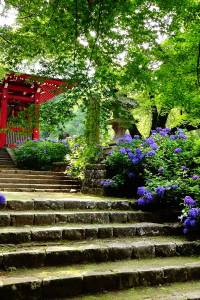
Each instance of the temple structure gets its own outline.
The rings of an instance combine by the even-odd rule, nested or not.
[[[40,104],[51,99],[56,96],[55,91],[56,89],[57,94],[63,93],[59,86],[63,85],[67,86],[67,83],[65,83],[61,80],[55,79],[42,80],[42,83],[38,81],[31,75],[26,74],[20,75],[16,75],[14,72],[13,74],[9,74],[4,78],[0,84],[0,129],[4,128],[7,124],[7,119],[18,115],[19,111],[23,110],[28,107],[30,103]],[[31,132],[25,132],[23,135],[18,133],[23,130],[20,128],[10,128],[12,131],[8,133],[4,132],[0,134],[0,147],[8,146],[13,147],[17,140],[21,140],[30,137],[33,139],[39,139],[39,125]]]

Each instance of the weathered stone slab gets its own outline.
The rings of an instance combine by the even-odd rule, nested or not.
[[[96,204],[96,208],[99,210],[108,210],[112,209],[112,202],[108,200],[100,200],[102,201],[97,201]]]
[[[31,241],[31,234],[30,230],[21,229],[15,230],[10,229],[4,230],[4,229],[0,231],[0,244],[14,244],[27,243]]]
[[[176,242],[176,252],[181,255],[191,255],[196,254],[196,250],[197,248],[195,243],[193,242]]]
[[[175,266],[171,267],[163,267],[164,273],[164,282],[166,283],[179,282],[183,282],[188,280],[188,267],[184,266]]]
[[[64,208],[67,209],[77,209],[75,210],[82,209],[94,209],[96,208],[96,204],[95,201],[89,200],[77,200],[73,199],[75,200],[65,200],[64,203]]]
[[[158,269],[154,268],[156,269],[147,270],[143,270],[139,271],[139,282],[141,286],[145,286],[158,285],[163,283],[164,277],[164,271],[162,269]]]
[[[98,233],[98,228],[92,227],[85,227],[85,238],[88,239],[97,239]]]
[[[74,275],[68,274],[68,275],[57,277],[50,276],[44,279],[43,280],[43,293],[44,297],[65,297],[79,295],[82,291],[82,287],[83,283],[82,276],[75,274]]]
[[[79,263],[81,263],[81,258],[80,260],[81,254],[81,253],[79,249],[71,247],[48,247],[46,251],[46,264],[47,266],[68,265]]]
[[[28,300],[26,299],[33,300],[37,300],[41,298],[42,294],[42,284],[41,280],[33,277],[27,277],[23,278],[12,278],[2,279],[0,282],[0,290],[1,300],[12,300],[10,299],[17,300]]]
[[[108,238],[112,238],[113,236],[113,228],[111,227],[101,226],[103,227],[98,227],[98,238],[103,238],[101,239]]]
[[[56,213],[55,216],[55,222],[57,223],[61,223],[66,224],[68,221],[68,213]]]
[[[48,213],[47,214],[37,213],[39,214],[35,214],[34,225],[54,225],[55,223],[55,215],[53,212],[52,214]]]
[[[34,201],[22,200],[11,200],[7,201],[7,209],[18,211],[33,210],[34,210]]]
[[[59,228],[52,228],[50,229],[46,228],[44,229],[32,229],[31,232],[31,240],[34,241],[60,241],[62,238],[62,230]]]
[[[112,290],[116,289],[116,277],[114,273],[108,271],[102,272],[92,272],[88,271],[83,273],[83,291],[86,293],[100,292],[106,290]]]
[[[63,229],[63,239],[66,240],[80,240],[85,239],[85,229],[83,228],[66,228],[68,229]]]
[[[135,225],[137,227],[136,230],[136,234],[139,236],[145,236],[143,235],[152,236],[158,236],[163,234],[163,226],[158,224],[148,223],[143,223]]]
[[[20,214],[12,214],[10,215],[11,219],[11,225],[14,226],[19,226],[28,225],[32,226],[33,224],[34,219],[34,215],[30,213],[22,213]]]
[[[115,226],[113,229],[113,235],[114,237],[131,236],[135,236],[136,234],[136,227],[132,226]]]
[[[53,211],[59,210],[63,210],[64,208],[64,201],[62,199],[52,200],[36,199],[34,199],[34,209],[37,210],[55,210]]]
[[[116,274],[116,281],[117,289],[123,289],[135,287],[139,286],[139,277],[138,272],[132,271],[134,272],[124,271],[120,271],[120,272]]]
[[[11,222],[10,215],[5,213],[1,213],[0,216],[0,227],[5,227],[9,226]]]
[[[108,246],[109,254],[108,260],[109,259],[111,261],[121,260],[126,259],[130,259],[132,256],[132,247],[127,245],[122,245],[113,243]]]
[[[31,268],[38,267],[42,267],[45,265],[45,261],[46,255],[44,251],[29,250],[29,251],[12,252],[4,253],[3,256],[3,260],[2,267],[3,269],[7,269],[8,267],[23,268],[21,267]]]
[[[200,262],[197,262],[193,263],[189,263],[184,265],[188,268],[187,273],[188,280],[199,280],[200,278]]]
[[[118,200],[116,201],[112,201],[112,209],[119,210],[130,210],[130,202],[126,200]]]
[[[109,214],[110,213],[104,212],[99,213],[97,212],[93,212],[95,213],[91,213],[91,224],[105,224],[110,223]]]
[[[85,246],[79,247],[80,255],[80,259],[79,263],[91,263],[104,262],[108,261],[108,259],[109,251],[107,247],[102,247],[95,245],[90,245],[86,247]]]
[[[127,213],[125,212],[110,212],[109,216],[110,218],[110,222],[115,223],[126,223],[127,221]]]
[[[2,264],[3,258],[3,254],[0,254],[0,269],[2,269]]]
[[[68,216],[68,223],[78,223],[87,224],[91,224],[91,213],[87,212],[83,213],[69,213]]]
[[[135,212],[127,212],[127,222],[132,223],[136,222],[140,222],[141,220],[141,214],[143,213]]]
[[[7,202],[4,204],[0,203],[0,211],[5,210],[7,207]]]
[[[155,256],[155,246],[152,244],[148,242],[144,241],[140,242],[137,242],[133,244],[132,245],[132,257],[136,259],[141,259],[154,258]]]
[[[155,243],[155,250],[156,256],[168,257],[172,257],[176,255],[176,244],[171,242],[167,243]]]

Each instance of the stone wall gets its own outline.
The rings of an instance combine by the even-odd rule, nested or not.
[[[67,161],[63,162],[54,162],[52,165],[52,171],[55,172],[64,172],[66,171],[66,167],[69,166],[69,162],[65,162]]]
[[[106,179],[107,173],[106,166],[102,164],[95,164],[93,165],[88,165],[86,166],[85,177],[83,183],[83,185],[81,191],[84,194],[90,194],[100,196],[106,196],[106,188],[102,185],[100,183],[101,181]]]

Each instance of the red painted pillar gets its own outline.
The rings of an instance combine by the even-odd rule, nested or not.
[[[36,83],[35,85],[34,99],[34,103],[37,105],[38,105],[41,103],[40,98],[40,93],[41,89]],[[36,124],[37,126],[33,131],[32,139],[39,139],[39,124]],[[35,112],[36,110],[38,114],[39,108],[38,106],[37,106],[35,109]]]
[[[7,124],[7,113],[8,97],[8,83],[4,83],[4,87],[2,88],[1,105],[1,121],[0,128],[2,128],[6,126]],[[0,147],[4,147],[4,146],[6,143],[6,133],[1,133],[0,136]]]

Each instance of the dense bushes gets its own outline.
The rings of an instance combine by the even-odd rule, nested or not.
[[[71,153],[71,151],[67,141],[61,141],[63,140],[55,141],[50,139],[46,139],[32,140],[29,137],[27,140],[22,142],[18,141],[18,146],[14,150],[15,158],[19,167],[23,169],[36,170],[51,170],[53,162],[61,162],[65,160],[66,155]]]
[[[200,204],[199,178],[200,170],[198,166],[200,154],[200,141],[194,142],[194,140],[187,137],[186,133],[181,128],[174,134],[170,134],[170,128],[163,129],[158,128],[152,132],[150,137],[144,140],[136,136],[132,139],[130,135],[125,135],[125,139],[121,138],[119,140],[120,145],[109,155],[106,161],[108,166],[115,174],[111,179],[101,182],[104,185],[118,188],[125,185],[132,180],[132,187],[136,189],[139,196],[138,205],[146,207],[153,204],[155,206],[160,204],[164,206],[167,205],[173,207],[181,204],[185,207],[180,218],[184,223],[185,228],[184,232],[186,233],[198,223],[199,210]],[[184,199],[193,199],[189,202]]]

